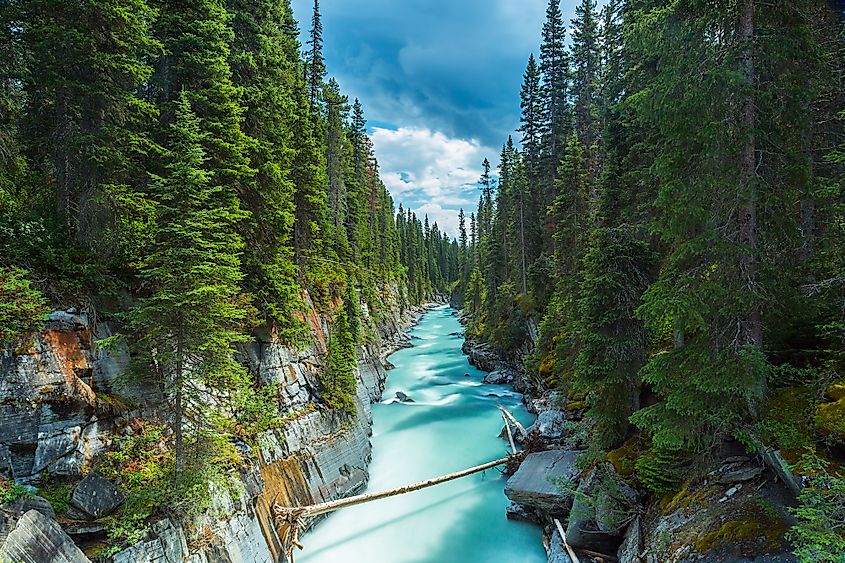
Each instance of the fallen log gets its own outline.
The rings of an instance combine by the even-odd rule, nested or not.
[[[514,441],[509,421],[507,417],[503,415],[503,419],[504,421],[507,434],[512,453],[512,454],[516,455],[517,451]]]
[[[564,546],[570,558],[572,563],[580,563],[579,559],[567,541],[565,531],[560,521],[555,517],[554,522],[561,537]]]
[[[372,501],[408,493],[426,488],[473,474],[507,463],[512,457],[508,456],[497,460],[446,475],[388,490],[372,493],[368,493],[317,504],[299,507],[282,507],[278,505],[274,509],[277,515],[285,515],[291,513],[296,513],[301,516],[316,516],[344,508],[361,504]]]
[[[507,417],[521,433],[524,440],[527,437],[528,433],[524,426],[506,409],[501,405],[497,405],[500,410],[502,411],[503,415]]]

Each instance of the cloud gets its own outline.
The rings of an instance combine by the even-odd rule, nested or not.
[[[501,146],[519,124],[519,90],[529,53],[538,53],[548,0],[324,0],[320,3],[324,32],[324,48],[329,74],[337,78],[345,92],[361,99],[370,120],[400,127],[425,127],[458,138],[475,138],[490,146]],[[292,0],[305,43],[314,0]],[[570,21],[580,0],[560,0],[564,21]],[[598,7],[603,6],[607,0],[599,0]]]
[[[465,139],[450,137],[442,132],[419,127],[402,127],[398,129],[374,128],[371,135],[380,166],[380,175],[397,203],[416,212],[420,220],[427,213],[431,222],[435,221],[453,237],[457,235],[457,213],[462,206],[468,214],[477,206],[479,191],[477,183],[484,158],[493,159],[495,153],[475,139]]]
[[[519,93],[529,53],[537,54],[548,0],[322,0],[324,51],[329,74],[338,80],[345,94],[362,99],[383,177],[396,202],[415,210],[421,218],[426,212],[453,236],[457,231],[457,210],[463,206],[468,213],[477,206],[478,193],[476,184],[485,155],[496,166],[500,147],[519,125]],[[295,15],[300,22],[304,46],[310,24],[313,0],[291,0]],[[560,0],[566,22],[574,16],[574,7],[581,0]]]
[[[518,123],[521,78],[529,53],[537,51],[547,0],[325,0],[321,3],[325,44],[324,50],[329,71],[350,95],[361,98],[370,120],[402,126],[425,127],[459,138],[477,138],[492,146],[500,146]],[[305,33],[310,26],[311,0],[293,0],[294,11]]]

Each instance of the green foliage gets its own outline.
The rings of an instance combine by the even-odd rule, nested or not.
[[[654,447],[638,456],[635,466],[637,476],[647,489],[658,494],[665,494],[677,491],[687,475],[685,465],[688,461],[688,457],[682,450],[674,450],[658,447]]]
[[[781,452],[791,461],[796,462],[801,453],[813,447],[814,439],[814,416],[818,402],[816,395],[810,386],[796,386],[773,389],[769,394],[766,413],[758,423],[759,432],[764,441],[777,445]]]
[[[248,340],[241,330],[251,312],[238,285],[242,277],[239,258],[243,243],[237,232],[237,223],[247,215],[240,210],[234,193],[225,186],[212,183],[214,174],[206,168],[208,162],[201,144],[206,135],[201,132],[198,119],[191,109],[187,94],[183,94],[178,105],[177,118],[171,128],[166,176],[155,178],[150,190],[158,202],[156,243],[142,263],[140,275],[153,289],[132,314],[132,326],[141,336],[137,343],[141,354],[154,352],[154,360],[150,364],[172,401],[178,465],[183,463],[182,425],[187,411],[188,419],[198,422],[208,418],[209,394],[231,395],[246,384],[245,369],[232,358],[232,344]]]
[[[161,54],[161,46],[150,34],[150,24],[157,15],[146,0],[130,0],[118,3],[107,0],[95,0],[81,4],[68,4],[51,0],[34,0],[23,2],[12,2],[11,13],[21,34],[21,49],[26,58],[27,72],[22,73],[27,107],[38,110],[25,112],[20,126],[32,167],[42,174],[39,201],[54,203],[55,214],[77,242],[97,252],[100,263],[119,261],[122,254],[132,252],[117,246],[115,240],[132,245],[119,231],[127,216],[119,203],[114,205],[114,195],[145,176],[141,166],[151,146],[149,133],[156,114],[155,106],[138,95],[152,74],[151,58]]]
[[[245,221],[244,237],[246,244],[243,260],[245,289],[252,295],[260,317],[273,323],[285,341],[296,341],[303,329],[293,312],[302,307],[294,264],[292,242],[295,213],[294,194],[297,187],[291,177],[294,155],[292,124],[295,119],[295,92],[292,88],[299,74],[298,43],[293,30],[296,25],[288,2],[259,2],[235,0],[228,3],[234,33],[230,56],[232,78],[242,90],[240,101],[244,108],[242,129],[252,140],[247,149],[251,168],[256,170],[255,179],[247,183],[240,196],[242,205],[252,213]]]
[[[327,356],[325,368],[321,373],[321,382],[323,390],[322,396],[323,402],[332,408],[354,413],[355,406],[353,398],[356,390],[356,383],[355,372],[356,364],[355,347],[356,341],[352,333],[346,307],[341,307],[336,313],[329,332]]]
[[[266,385],[256,389],[248,385],[244,385],[235,396],[233,400],[234,415],[231,422],[233,426],[232,430],[234,434],[247,441],[254,444],[258,434],[267,430],[280,427],[285,423],[279,413],[278,388],[272,385]]]
[[[799,496],[799,506],[790,510],[798,521],[787,534],[794,545],[796,555],[802,563],[837,563],[845,552],[845,476],[833,471],[826,462],[810,451],[801,458],[799,465],[802,473],[809,474],[809,480]]]
[[[38,330],[47,313],[46,301],[40,292],[31,286],[27,272],[18,268],[7,268],[0,266],[0,345],[5,346],[16,343],[20,338],[29,332]]]
[[[72,492],[72,487],[67,483],[62,483],[58,482],[54,483],[49,482],[39,487],[38,495],[46,499],[57,514],[63,513],[67,508],[69,504]]]
[[[148,531],[150,516],[163,513],[181,517],[193,517],[207,511],[211,504],[211,489],[216,486],[226,489],[232,485],[226,470],[239,459],[225,436],[222,441],[206,432],[206,436],[194,436],[195,442],[188,448],[192,453],[181,470],[177,470],[174,451],[170,443],[172,435],[165,426],[154,422],[136,419],[131,421],[127,432],[117,439],[115,450],[106,453],[97,466],[104,476],[116,483],[127,499],[117,512],[104,519],[112,546],[111,553],[117,552],[123,547],[140,541]]]
[[[126,500],[118,512],[104,519],[112,546],[111,551],[116,552],[125,545],[133,544],[143,538],[148,530],[148,519],[161,507],[170,501],[177,502],[181,501],[173,489],[175,462],[172,451],[167,447],[165,427],[151,422],[138,421],[134,423],[131,434],[117,439],[114,451],[107,452],[97,467],[105,477],[113,481],[124,494]]]
[[[24,486],[13,481],[9,482],[4,479],[0,478],[0,504],[3,504],[31,494],[31,492]]]
[[[47,210],[43,215],[0,211],[0,252],[6,266],[23,265],[39,279],[42,290],[51,300],[73,300],[95,288],[104,295],[113,293],[117,282],[114,272],[109,272],[107,264],[97,258],[96,254],[84,248],[68,237],[67,229],[55,220],[55,216]]]

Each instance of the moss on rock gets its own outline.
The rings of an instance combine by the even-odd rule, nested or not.
[[[737,544],[747,544],[751,552],[756,553],[778,549],[782,545],[784,536],[788,528],[787,524],[781,520],[762,513],[756,513],[725,522],[719,528],[702,535],[694,544],[695,549],[700,553],[706,553],[717,548],[726,543]]]

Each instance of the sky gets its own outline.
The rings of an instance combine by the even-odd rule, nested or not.
[[[487,157],[495,168],[503,144],[519,125],[519,92],[528,55],[538,51],[547,0],[322,0],[320,4],[324,34],[324,51],[329,75],[335,77],[351,100],[358,97],[363,104],[382,177],[397,204],[414,210],[421,220],[425,214],[453,237],[457,234],[457,212],[462,206],[468,215],[478,204],[478,183],[483,159]],[[310,26],[313,0],[291,1],[303,35],[303,47]],[[576,0],[560,0],[566,22],[573,17]]]

